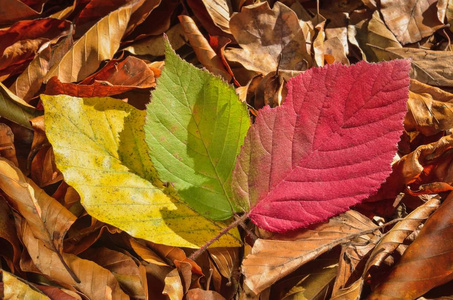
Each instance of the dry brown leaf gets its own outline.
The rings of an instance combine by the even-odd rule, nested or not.
[[[192,267],[190,263],[184,262],[181,261],[178,267],[166,275],[165,282],[165,287],[162,293],[166,295],[172,300],[182,300],[184,295],[189,289],[191,283],[192,273],[191,271]]]
[[[7,195],[10,205],[24,217],[35,237],[39,239],[50,249],[61,250],[64,236],[76,217],[53,198],[49,196],[31,180],[24,176],[22,172],[8,161],[0,157],[0,189]]]
[[[40,240],[35,237],[31,229],[25,221],[21,218],[19,226],[23,242],[34,264],[39,270],[43,274],[52,280],[68,288],[74,287],[92,299],[100,299],[125,300],[129,298],[121,289],[117,281],[110,271],[103,268],[91,261],[82,259],[74,255],[62,252],[62,256],[69,267],[80,280],[80,283],[75,282],[59,259],[57,253],[51,250]]]
[[[62,58],[73,45],[73,30],[72,25],[66,37],[64,37],[62,41],[54,47],[50,44],[36,55],[25,70],[17,78],[11,87],[10,86],[11,91],[21,98],[28,102],[39,90],[41,87],[45,76],[52,66]]]
[[[424,84],[416,80],[411,80],[410,91],[408,103],[408,113],[404,122],[406,131],[417,131],[427,136],[430,136],[445,130],[453,128],[453,94],[447,92],[441,89]]]
[[[362,289],[364,282],[362,278],[360,278],[349,286],[340,290],[334,295],[332,295],[331,300],[359,300],[362,292]]]
[[[432,198],[431,200],[420,206],[395,225],[378,243],[371,254],[366,266],[365,273],[373,266],[379,266],[399,245],[403,243],[406,238],[411,234],[440,206],[440,200],[436,198]]]
[[[3,196],[0,196],[0,254],[5,260],[10,270],[16,273],[19,261],[21,250],[19,239],[18,240],[13,217],[11,210]]]
[[[144,266],[139,265],[129,256],[123,253],[102,247],[100,248],[93,248],[89,249],[82,254],[81,258],[87,259],[93,261],[102,267],[110,271],[115,277],[120,284],[121,288],[131,297],[139,299],[146,299],[146,276],[143,278],[143,270],[139,270]]]
[[[212,48],[209,43],[199,30],[192,18],[186,15],[180,15],[179,19],[185,33],[185,35],[194,50],[197,57],[201,64],[208,70],[215,75],[220,75],[224,79],[229,82],[232,78],[225,68],[222,61],[216,53]]]
[[[169,264],[163,260],[160,256],[149,247],[146,246],[145,243],[142,243],[136,239],[131,237],[130,236],[128,241],[131,247],[134,251],[138,255],[145,261],[151,264],[161,266],[169,266]]]
[[[206,9],[214,24],[223,31],[228,34],[232,34],[229,29],[229,25],[230,17],[232,13],[232,9],[230,0],[224,1],[226,0],[202,0],[203,3]]]
[[[38,184],[38,186],[43,187],[57,182],[63,179],[61,172],[57,169],[52,148],[45,135],[44,122],[44,116],[39,116],[30,121],[34,130],[33,140],[29,157],[31,177],[34,182]]]
[[[312,19],[316,19],[315,27],[316,31],[316,36],[313,42],[313,46],[314,58],[315,61],[317,66],[324,66],[325,60],[324,45],[325,37],[326,39],[325,32],[325,25],[327,20],[322,16],[321,15],[317,15]]]
[[[208,252],[210,256],[214,262],[222,276],[228,279],[229,283],[237,274],[239,269],[240,263],[239,252],[239,248],[228,248],[222,247],[224,248],[209,248]]]
[[[31,286],[24,280],[18,277],[17,277],[10,273],[3,270],[1,273],[2,274],[2,278],[4,285],[4,290],[2,299],[7,300],[14,300],[18,299],[25,300],[49,300],[51,299],[39,291],[35,288]]]
[[[5,158],[12,162],[14,165],[18,167],[19,165],[16,155],[16,151],[14,143],[14,135],[10,127],[3,123],[0,123],[0,156]]]
[[[444,0],[415,0],[403,1],[381,0],[381,7],[380,11],[382,14],[385,22],[390,29],[402,44],[414,43],[419,41],[423,38],[433,34],[438,29],[442,27],[445,14],[445,10],[447,2]]]
[[[361,236],[362,241],[356,239],[346,244],[343,244],[338,267],[338,272],[332,292],[332,297],[342,293],[342,290],[348,287],[356,281],[361,279],[365,263],[369,255],[380,239],[382,235],[378,230],[377,232],[367,235]],[[363,239],[368,239],[367,241],[363,241]]]
[[[450,31],[452,31],[453,33],[453,0],[448,0],[447,8],[446,13],[446,17],[448,22],[450,26]]]
[[[369,298],[370,300],[379,299],[414,299],[422,295],[434,287],[444,284],[453,279],[453,245],[451,241],[453,238],[453,226],[451,226],[453,219],[453,192],[448,197],[426,222],[414,242],[408,247],[400,261],[393,269],[387,278],[373,292]]]
[[[307,229],[292,235],[279,235],[272,238],[274,239],[258,239],[255,243],[252,249],[252,253],[243,260],[242,271],[245,276],[245,283],[256,295],[271,285],[276,281],[289,274],[305,263],[312,260],[322,254],[343,242],[347,241],[354,237],[359,232],[375,228],[375,224],[359,213],[352,210],[333,218],[327,223],[320,224],[311,229]]]
[[[241,63],[246,69],[258,72],[264,75],[275,70],[276,72],[278,65],[280,70],[304,70],[312,65],[312,60],[310,56],[306,51],[305,39],[296,14],[286,6],[277,1],[271,11],[268,3],[264,2],[248,6],[243,8],[241,13],[237,13],[233,15],[230,21],[230,30],[242,49],[238,49],[230,48],[225,51],[226,58],[230,61]]]
[[[453,65],[453,52],[449,51],[437,51],[409,48],[388,48],[383,51],[386,51],[391,59],[409,58],[412,59],[412,64],[411,77],[429,85],[440,86],[453,87],[453,68],[447,67]]]
[[[196,289],[190,289],[186,294],[185,299],[188,300],[225,300],[225,298],[220,294],[214,291],[210,290],[205,290],[198,288],[194,288]]]
[[[147,55],[156,57],[159,56],[163,56],[165,52],[164,37],[159,35],[160,36],[154,36],[146,39],[142,39],[134,42],[123,50],[127,51],[135,55]],[[186,44],[187,41],[185,37],[184,30],[181,24],[176,24],[167,31],[166,32],[167,37],[173,49],[177,50]]]
[[[390,58],[386,51],[379,50],[391,47],[398,48],[402,48],[402,47],[393,34],[382,21],[378,11],[375,11],[369,20],[368,19],[367,13],[353,13],[350,19],[348,28],[349,39],[351,43],[359,47],[362,52],[366,55],[366,60],[376,62],[384,60],[390,60]]]
[[[114,55],[120,46],[120,42],[124,34],[131,15],[131,6],[125,6],[116,10],[104,17],[86,32],[73,46],[60,61],[50,69],[44,80],[45,84],[52,76],[57,76],[60,81],[65,82],[76,82],[85,78],[95,71],[103,60],[112,59]]]
[[[32,8],[26,4],[22,1],[18,0],[2,0],[0,14],[0,24],[2,25],[11,24],[18,21],[23,20],[34,18],[38,17],[42,11],[37,11]]]

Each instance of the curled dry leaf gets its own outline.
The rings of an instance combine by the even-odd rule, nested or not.
[[[22,217],[18,225],[22,240],[30,256],[33,263],[42,274],[63,286],[70,289],[77,289],[92,299],[128,300],[129,298],[121,289],[119,284],[111,272],[103,268],[91,261],[82,259],[72,254],[62,253],[61,255],[69,267],[81,282],[76,282],[68,273],[66,268],[61,262],[57,253],[48,248],[42,240],[36,238],[27,222]]]
[[[438,51],[410,48],[388,48],[383,51],[386,51],[391,59],[397,59],[402,58],[411,59],[412,67],[411,73],[411,78],[415,79],[429,85],[449,87],[453,87],[453,69],[444,67],[453,65],[453,53],[450,51]]]
[[[0,30],[0,78],[10,76],[22,72],[27,66],[26,62],[32,60],[39,49],[43,45],[57,39],[62,36],[67,34],[71,26],[69,21],[45,18],[45,19],[19,21],[9,28],[4,30]],[[2,11],[4,8],[2,3]]]
[[[424,37],[432,35],[436,30],[444,26],[445,9],[448,1],[426,0],[395,1],[389,0],[381,0],[380,12],[382,13],[384,20],[387,25],[397,38],[402,44],[414,43],[419,41]]]
[[[142,299],[147,299],[146,295],[147,293],[147,285],[146,276],[143,276],[144,266],[136,263],[132,257],[126,254],[103,247],[98,248],[91,248],[81,254],[79,257],[92,261],[111,272],[120,284],[121,288],[130,296],[133,298]]]
[[[52,76],[57,76],[60,81],[65,82],[76,82],[82,80],[95,71],[103,60],[112,59],[119,47],[122,38],[125,31],[131,15],[131,6],[125,6],[116,10],[104,17],[92,27],[79,39],[59,62],[53,66],[47,74],[44,80],[45,84]]]
[[[45,93],[49,95],[57,95],[62,94],[80,97],[105,97],[120,94],[138,88],[147,89],[155,86],[155,77],[153,72],[144,61],[132,56],[127,56],[123,61],[113,60],[109,61],[101,70],[83,80],[80,84],[66,83],[61,82],[56,76],[51,78],[47,83]]]
[[[43,187],[57,182],[63,179],[61,172],[57,168],[55,164],[52,148],[45,135],[44,122],[44,116],[39,116],[30,121],[34,130],[33,140],[30,154],[28,159],[30,172],[31,172],[31,177],[38,186]]]
[[[192,277],[192,273],[191,271],[192,267],[190,263],[184,262],[180,262],[177,268],[168,273],[165,279],[165,287],[162,294],[169,296],[170,300],[182,300],[184,296],[190,288]]]
[[[0,255],[6,262],[10,270],[16,273],[19,265],[19,260],[21,252],[21,248],[19,240],[17,236],[16,230],[13,217],[12,212],[10,208],[7,203],[6,199],[2,196],[0,196]]]
[[[440,200],[436,198],[432,198],[432,199],[420,206],[395,225],[392,228],[378,243],[371,254],[366,266],[365,273],[373,266],[379,266],[385,259],[389,255],[393,253],[400,244],[422,224],[424,220],[428,219],[431,214],[440,206]]]
[[[165,53],[165,44],[164,37],[160,35],[158,36],[154,36],[149,38],[136,41],[127,47],[122,49],[136,55],[147,55],[156,57],[159,56],[163,56]],[[166,35],[168,39],[174,50],[178,50],[179,49],[186,44],[187,40],[186,41],[184,30],[181,24],[176,24],[167,31],[166,30]]]
[[[230,21],[230,29],[234,37],[242,49],[238,49],[230,48],[225,51],[225,55],[228,60],[241,63],[246,69],[258,72],[264,75],[275,70],[276,72],[278,65],[280,70],[304,70],[312,65],[312,60],[310,56],[307,52],[303,32],[296,14],[291,9],[279,2],[275,3],[273,9],[270,9],[268,2],[264,2],[253,5],[244,7],[241,12],[233,15]]]
[[[204,6],[205,6],[206,10],[211,18],[213,23],[220,29],[227,34],[231,34],[229,29],[229,25],[230,17],[232,13],[231,0],[224,1],[220,0],[202,0]]]
[[[400,262],[395,266],[389,275],[373,292],[369,298],[370,300],[385,299],[414,299],[422,295],[434,287],[444,284],[453,279],[453,245],[451,241],[453,238],[453,226],[451,226],[453,219],[453,192],[448,197],[426,222],[420,232],[417,238],[408,248],[403,255]]]
[[[351,239],[362,231],[366,231],[376,227],[371,221],[357,212],[351,210],[341,215],[330,219],[328,223],[320,224],[310,229],[306,229],[297,233],[289,235],[277,235],[270,239],[258,239],[255,243],[252,249],[252,253],[245,258],[242,265],[242,271],[245,276],[245,284],[256,294],[271,286],[275,282],[292,272],[305,263],[312,260],[322,254],[336,246]]]
[[[59,61],[69,50],[73,44],[73,26],[71,25],[68,33],[56,46],[50,44],[39,52],[22,73],[17,78],[10,88],[13,93],[28,102],[40,89],[42,85],[45,76],[52,66]]]
[[[182,15],[178,17],[184,30],[185,35],[196,54],[198,59],[203,66],[209,71],[215,75],[219,75],[227,81],[230,81],[232,77],[226,70],[224,65],[222,61],[216,53],[212,48],[209,43],[199,30],[192,18],[186,15]]]
[[[411,80],[410,92],[408,104],[408,113],[405,120],[405,129],[408,131],[417,131],[427,136],[433,135],[445,130],[453,128],[453,94],[447,92],[441,89],[424,84],[416,80]]]
[[[12,162],[17,168],[19,165],[16,155],[16,151],[14,143],[14,135],[10,127],[3,123],[0,123],[0,156],[5,158]]]

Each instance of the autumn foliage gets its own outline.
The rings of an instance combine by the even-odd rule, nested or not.
[[[46,0],[2,0],[0,6],[0,299],[424,299],[453,298],[453,175],[452,171],[453,85],[453,1],[363,1],[139,0]]]

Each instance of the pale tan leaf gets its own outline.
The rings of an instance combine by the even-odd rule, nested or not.
[[[190,300],[224,300],[225,298],[220,294],[214,291],[210,290],[205,290],[198,288],[193,288],[195,289],[190,289],[186,294],[186,295],[185,299]]]
[[[270,239],[258,239],[255,243],[252,249],[252,253],[244,259],[242,267],[243,274],[245,275],[245,282],[252,291],[257,294],[273,284],[277,280],[289,274],[305,263],[314,259],[323,253],[344,242],[349,240],[354,237],[360,232],[375,228],[374,223],[359,213],[351,210],[337,217],[332,218],[328,223],[323,223],[318,225],[312,229],[307,229],[291,235],[278,235]]]
[[[449,51],[437,51],[420,49],[410,48],[388,48],[383,51],[388,52],[390,59],[408,58],[412,59],[412,64],[411,77],[429,85],[440,86],[444,86],[453,87],[453,69],[445,66],[453,66],[453,52]]]
[[[421,40],[424,37],[431,35],[438,29],[444,25],[443,22],[442,14],[438,14],[439,9],[445,11],[446,1],[428,0],[413,0],[403,1],[381,0],[381,12],[387,25],[397,38],[402,44],[414,43]]]
[[[12,274],[5,271],[1,272],[4,285],[4,291],[2,299],[7,300],[14,300],[18,299],[23,300],[50,300],[50,298],[40,292],[35,288],[31,287],[27,282],[20,278],[15,276]]]
[[[413,79],[411,82],[408,104],[408,113],[405,119],[404,123],[406,131],[417,131],[427,136],[433,135],[441,131],[453,128],[453,94],[447,92],[441,89],[427,85]]]
[[[131,14],[131,6],[124,6],[112,12],[100,20],[83,35],[64,56],[59,63],[53,66],[47,74],[44,80],[46,83],[52,76],[57,76],[60,81],[65,82],[76,82],[82,80],[95,71],[103,60],[111,59],[120,46],[120,42],[126,30]]]
[[[240,264],[239,251],[240,248],[222,247],[217,248],[209,248],[208,251],[211,257],[218,269],[222,276],[226,278],[231,282],[232,278],[236,274]]]
[[[232,8],[231,5],[230,0],[202,0],[205,7],[214,24],[226,33],[230,34],[229,26],[230,16],[232,12]]]
[[[332,295],[331,300],[359,300],[362,292],[362,288],[364,283],[364,279],[360,278],[359,279],[346,288],[343,288],[340,290],[334,295]]]
[[[194,50],[197,57],[201,64],[208,70],[215,75],[219,75],[227,81],[230,81],[232,77],[226,70],[221,59],[219,57],[202,34],[193,20],[190,16],[182,15],[178,17],[184,30],[186,38],[188,39],[190,44]]]
[[[76,282],[68,273],[56,252],[51,250],[40,240],[35,237],[30,227],[25,220],[21,218],[19,227],[23,242],[34,264],[39,270],[43,274],[49,278],[67,288],[75,288],[83,293],[92,299],[125,300],[129,298],[121,289],[119,284],[111,272],[103,268],[91,261],[82,259],[72,254],[62,253],[62,256],[69,267],[80,280],[80,282]]]
[[[403,243],[405,239],[419,227],[441,204],[440,200],[437,198],[433,198],[416,209],[395,225],[393,227],[379,242],[371,254],[366,266],[365,273],[373,266],[379,266],[385,259],[388,256],[395,251],[398,246]]]
[[[130,52],[131,54],[138,55],[163,56],[165,52],[165,47],[164,40],[163,36],[155,36],[137,41],[122,50]],[[185,37],[184,30],[181,24],[177,24],[170,28],[166,33],[168,39],[174,50],[178,50],[179,49],[186,44],[187,41]]]
[[[311,57],[306,50],[304,35],[297,16],[291,9],[279,2],[275,3],[273,9],[270,9],[268,2],[264,2],[244,7],[241,12],[233,15],[230,21],[230,30],[242,49],[230,48],[225,51],[225,55],[228,60],[241,63],[246,69],[258,72],[264,74],[277,70],[277,66],[282,70],[304,70],[312,65],[312,61]]]

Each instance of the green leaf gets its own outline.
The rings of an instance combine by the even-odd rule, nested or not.
[[[147,107],[147,116],[145,128],[147,143],[151,150],[152,159],[161,179],[174,185],[181,199],[203,215],[214,220],[224,220],[230,218],[234,212],[242,212],[248,210],[248,203],[233,203],[231,184],[231,178],[237,155],[250,125],[246,104],[239,101],[234,89],[221,79],[195,67],[181,59],[171,48],[166,40],[165,67],[152,95],[152,101]]]
[[[7,87],[0,83],[0,116],[5,118],[15,123],[23,126],[27,128],[32,129],[29,120],[33,118],[42,114],[42,113],[31,106],[23,100],[12,93]]]
[[[62,95],[58,96],[50,96],[42,95],[45,111],[46,134],[53,147],[57,166],[62,172],[67,183],[74,187],[81,194],[82,204],[88,213],[99,220],[117,227],[136,237],[158,243],[181,247],[199,247],[215,236],[226,225],[208,220],[188,207],[184,202],[171,198],[162,192],[163,185],[157,178],[144,140],[145,136],[143,129],[145,121],[145,113],[119,100],[111,98],[80,98]],[[220,238],[213,246],[240,246],[237,229]]]

